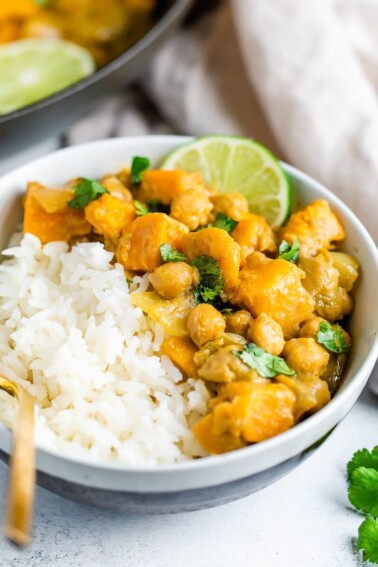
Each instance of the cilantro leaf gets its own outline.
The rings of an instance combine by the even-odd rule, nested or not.
[[[375,446],[371,452],[365,448],[356,452],[348,463],[347,466],[348,480],[351,481],[354,470],[360,467],[372,468],[378,471],[378,446]]]
[[[198,302],[212,303],[220,298],[220,294],[223,290],[224,286],[224,282],[219,264],[217,260],[209,256],[202,255],[195,258],[192,262],[192,266],[196,267],[199,273],[199,283],[195,290],[195,297]]]
[[[156,199],[152,200],[147,203],[150,212],[160,212],[168,214],[170,213],[170,205],[166,205],[164,204],[160,201]]]
[[[378,517],[378,470],[371,468],[359,467],[352,472],[351,483],[348,492],[349,502],[358,509],[375,517]]]
[[[283,358],[271,354],[267,352],[253,343],[248,343],[244,346],[242,351],[232,351],[232,353],[243,361],[249,367],[256,370],[261,377],[273,377],[279,374],[284,374],[290,376],[294,375],[295,371],[289,368]]]
[[[160,247],[160,253],[163,260],[163,261],[168,262],[175,262],[186,261],[186,256],[182,253],[177,250],[178,249],[173,248],[170,244],[166,243],[167,244],[162,244]]]
[[[289,245],[287,241],[283,240],[279,247],[279,253],[278,258],[286,260],[295,264],[299,258],[300,254],[300,244],[298,239],[296,238],[291,246]]]
[[[34,3],[40,6],[48,6],[51,2],[51,0],[33,0]]]
[[[140,184],[142,180],[144,172],[149,168],[150,164],[150,160],[146,157],[135,156],[132,160],[131,171],[131,182],[134,184]]]
[[[378,521],[368,516],[360,526],[358,532],[358,537],[356,546],[357,550],[362,550],[363,554],[363,561],[369,561],[372,563],[378,564]]]
[[[330,351],[336,353],[342,353],[347,351],[348,346],[341,327],[337,324],[332,326],[329,322],[324,321],[320,323],[319,330],[317,334],[317,341],[322,344]]]
[[[227,232],[229,233],[233,231],[236,227],[238,225],[238,221],[236,221],[224,213],[218,212],[215,218],[214,224],[213,225],[214,227],[223,229]]]
[[[96,181],[87,178],[83,178],[74,188],[75,196],[72,200],[68,201],[67,205],[71,208],[75,208],[80,209],[84,208],[92,201],[98,199],[102,195],[109,192],[102,184]]]
[[[146,205],[137,200],[134,200],[133,203],[135,207],[137,216],[143,216],[149,213],[149,211]]]

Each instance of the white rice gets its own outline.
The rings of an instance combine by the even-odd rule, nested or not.
[[[38,446],[71,456],[96,461],[120,462],[132,465],[166,464],[178,462],[206,454],[196,441],[190,427],[206,412],[209,395],[203,382],[195,379],[183,380],[182,375],[167,357],[157,354],[164,339],[163,328],[148,320],[141,310],[133,306],[122,265],[112,265],[113,254],[105,250],[101,243],[81,243],[70,249],[64,242],[55,242],[42,246],[37,236],[26,234],[19,245],[2,252],[9,258],[0,265],[0,374],[20,384],[34,397],[36,404],[36,441]],[[0,420],[8,424],[14,419],[14,401],[4,392],[0,397]],[[135,277],[131,285],[132,291],[146,289],[149,283],[145,277]]]

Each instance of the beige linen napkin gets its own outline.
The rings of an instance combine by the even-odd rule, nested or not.
[[[143,80],[143,86],[165,120],[151,118],[151,111],[145,112],[135,92],[115,96],[98,109],[96,114],[77,124],[68,134],[69,143],[107,136],[172,131],[197,135],[213,132],[234,133],[253,136],[286,160],[317,178],[345,200],[378,241],[377,205],[378,167],[378,44],[376,40],[378,25],[378,2],[374,0],[277,0],[230,0],[221,4],[218,10],[205,16],[194,26],[181,30],[166,43],[156,55]]]

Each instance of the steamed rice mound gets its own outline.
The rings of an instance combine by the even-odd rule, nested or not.
[[[148,320],[141,310],[132,305],[128,284],[122,266],[112,263],[113,254],[103,249],[102,243],[80,243],[70,249],[66,243],[55,242],[42,246],[38,238],[27,233],[19,244],[2,253],[10,258],[0,265],[0,374],[20,384],[34,397],[36,404],[36,442],[38,446],[86,460],[116,461],[131,465],[168,464],[206,455],[194,437],[190,427],[207,412],[208,392],[201,380],[185,379],[165,355],[158,355],[165,334],[160,326]],[[11,424],[14,412],[14,400],[4,393],[0,397],[0,420]],[[148,285],[146,277],[135,277],[131,285],[131,291],[144,291]]]

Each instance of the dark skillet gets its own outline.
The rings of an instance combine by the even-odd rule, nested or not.
[[[145,61],[150,57],[161,42],[174,27],[181,21],[194,0],[159,0],[158,7],[154,25],[140,40],[115,59],[94,73],[70,87],[27,107],[0,117],[0,160],[8,157],[39,142],[46,138],[59,134],[72,123],[94,107],[99,100],[117,88],[130,82],[143,73]]]

